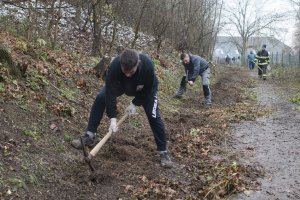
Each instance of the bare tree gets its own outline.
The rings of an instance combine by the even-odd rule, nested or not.
[[[141,4],[140,6],[139,13],[135,19],[136,21],[134,27],[134,38],[131,44],[131,48],[133,48],[135,46],[136,40],[137,40],[139,36],[139,32],[142,19],[142,18],[144,14],[145,9],[149,0],[141,0]]]
[[[289,0],[299,8],[300,6],[300,0]],[[300,13],[298,13],[298,18],[299,16],[300,18],[299,14],[300,16]]]
[[[296,29],[294,34],[295,48],[296,48],[300,49],[300,20],[299,18],[296,24]]]
[[[182,1],[176,8],[174,12],[178,14],[172,19],[178,24],[174,30],[176,34],[175,41],[179,41],[176,46],[182,50],[189,50],[198,53],[207,57],[210,57],[215,39],[220,26],[220,20],[223,2],[224,1],[218,0],[208,0],[200,1],[192,0],[190,1]]]
[[[170,12],[170,8],[168,6],[166,1],[153,0],[151,8],[152,8],[149,18],[152,18],[151,25],[148,27],[152,27],[150,29],[150,33],[155,37],[156,47],[156,56],[159,57],[160,50],[162,46],[162,43],[164,39],[166,31],[169,27],[171,23],[170,23],[172,19],[172,16],[168,14]]]
[[[28,39],[33,38],[37,34],[39,38],[43,38],[50,41],[53,47],[57,46],[57,42],[63,41],[63,38],[67,32],[59,32],[61,27],[67,27],[76,31],[88,32],[91,27],[92,33],[92,55],[103,57],[104,54],[110,56],[115,48],[116,40],[118,36],[118,24],[120,24],[132,27],[133,33],[133,37],[127,41],[123,41],[125,46],[129,45],[134,48],[140,36],[140,32],[144,32],[155,37],[156,51],[158,56],[163,44],[172,44],[175,48],[203,54],[207,55],[211,54],[216,36],[220,26],[220,18],[223,4],[223,0],[192,0],[188,1],[184,0],[96,0],[52,0],[48,1],[44,0],[34,0],[28,1],[14,0],[12,1],[4,0],[4,4],[10,4],[27,12],[29,24],[28,29]],[[127,31],[126,35],[130,34]]]
[[[296,29],[294,34],[294,38],[295,48],[296,48],[300,49],[300,0],[290,0],[295,7],[296,19]]]
[[[101,0],[92,0],[92,4],[93,22],[93,42],[92,51],[92,55],[96,56],[98,55],[102,56],[102,45],[101,47],[102,41],[102,37],[101,32],[102,34],[101,23],[102,13],[103,3],[105,3]]]
[[[131,43],[131,47],[134,47],[141,31],[149,34],[155,37],[156,48],[156,52],[159,53],[164,41],[169,41],[165,44],[171,44],[177,49],[190,51],[207,55],[211,54],[216,36],[220,26],[220,20],[223,2],[223,0],[202,0],[204,1],[194,0],[187,1],[185,0],[167,0],[163,1],[157,0],[126,0],[121,8],[117,9],[115,7],[116,2],[119,2],[123,0],[114,0],[114,9],[118,17],[122,19],[123,24],[133,27],[134,35]]]
[[[54,49],[56,45],[57,41],[59,26],[59,21],[61,20],[62,16],[62,9],[61,11],[62,4],[62,0],[59,0],[58,7],[58,9],[56,10],[54,10],[54,5],[56,1],[57,0],[54,0],[52,5],[51,8],[53,9],[51,21],[51,27],[49,29],[50,39],[51,43],[51,47]]]
[[[275,24],[284,20],[284,13],[267,13],[262,11],[261,8],[265,5],[264,2],[266,1],[259,1],[259,7],[256,7],[256,3],[255,0],[235,0],[231,6],[226,10],[227,14],[227,22],[231,29],[230,28],[229,34],[233,36],[237,34],[241,37],[232,37],[233,41],[241,52],[242,59],[242,63],[245,64],[245,58],[246,50],[248,46],[248,42],[250,37],[263,31],[270,31],[274,30],[274,24]],[[241,39],[241,42],[238,40]]]

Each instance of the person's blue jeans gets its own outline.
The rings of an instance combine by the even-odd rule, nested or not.
[[[158,105],[157,93],[157,89],[146,97],[146,102],[142,105],[146,114],[156,142],[157,148],[160,151],[165,151],[166,149],[166,144],[165,127],[160,115]],[[106,87],[104,86],[100,91],[97,96],[92,107],[90,114],[89,123],[88,121],[87,131],[89,131],[95,133],[97,132],[97,129],[103,116],[103,114],[105,110],[105,93]]]
[[[250,70],[253,70],[255,66],[255,62],[251,61],[249,61],[248,65]]]

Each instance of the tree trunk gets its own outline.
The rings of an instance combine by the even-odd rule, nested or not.
[[[53,50],[54,49],[56,45],[57,41],[58,32],[59,28],[59,24],[58,26],[60,20],[62,16],[61,9],[62,4],[62,0],[59,0],[59,5],[58,9],[59,9],[57,13],[57,17],[55,21],[53,36],[53,38],[51,42],[51,46]]]
[[[116,39],[117,31],[117,24],[116,19],[114,16],[113,23],[113,30],[112,37],[109,48],[108,55],[110,57],[112,57],[113,45],[114,47]]]
[[[160,54],[160,50],[162,45],[162,39],[159,37],[157,40],[157,46],[156,50],[157,58],[158,58]]]
[[[33,28],[34,32],[33,35],[35,40],[38,36],[39,38],[39,27],[38,12],[38,0],[35,1],[34,17],[35,27]]]
[[[75,16],[74,20],[78,27],[82,26],[81,25],[81,7],[79,4],[76,8]]]
[[[33,26],[32,18],[33,12],[33,8],[30,1],[29,3],[28,14],[29,28],[28,26],[27,36],[27,40],[30,41],[32,40]]]
[[[247,48],[248,38],[242,38],[242,42],[241,57],[241,62],[242,66],[245,66],[246,64],[246,50]]]
[[[90,19],[93,9],[89,8],[91,7],[89,5],[87,9],[88,9],[88,12],[83,24],[82,28],[80,29],[84,32],[86,32],[88,23],[90,22]]]
[[[55,21],[55,8],[54,8],[56,0],[53,0],[51,5],[50,12],[51,14],[49,23],[48,28],[48,37],[51,42],[52,40],[52,32]]]
[[[145,8],[146,8],[146,3],[147,5],[148,0],[144,0],[142,3],[142,4],[139,15],[138,16],[136,24],[134,30],[135,30],[134,33],[134,38],[131,44],[131,48],[134,48],[136,42],[139,36],[138,34],[139,34],[140,25],[141,23]]]
[[[101,58],[102,56],[102,55],[101,48],[102,50],[101,42],[102,38],[101,33],[101,13],[102,15],[101,6],[101,0],[99,0],[92,4],[93,20],[93,37],[92,54],[94,56],[100,55]]]

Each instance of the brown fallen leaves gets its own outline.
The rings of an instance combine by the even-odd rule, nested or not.
[[[149,179],[144,175],[140,177],[140,178],[142,182],[140,186],[141,187],[135,187],[131,185],[126,185],[124,190],[126,193],[130,192],[134,196],[138,198],[139,199],[143,199],[149,197],[153,199],[170,199],[176,195],[177,193],[176,189],[179,189],[178,182],[173,181],[166,178],[156,179],[149,180],[151,179]]]

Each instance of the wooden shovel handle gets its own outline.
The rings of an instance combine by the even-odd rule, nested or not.
[[[110,130],[102,139],[91,151],[89,155],[89,157],[93,157],[98,153],[100,149],[107,141],[111,136],[112,135],[112,131]],[[119,127],[128,116],[128,113],[126,113],[117,123],[117,127]]]

